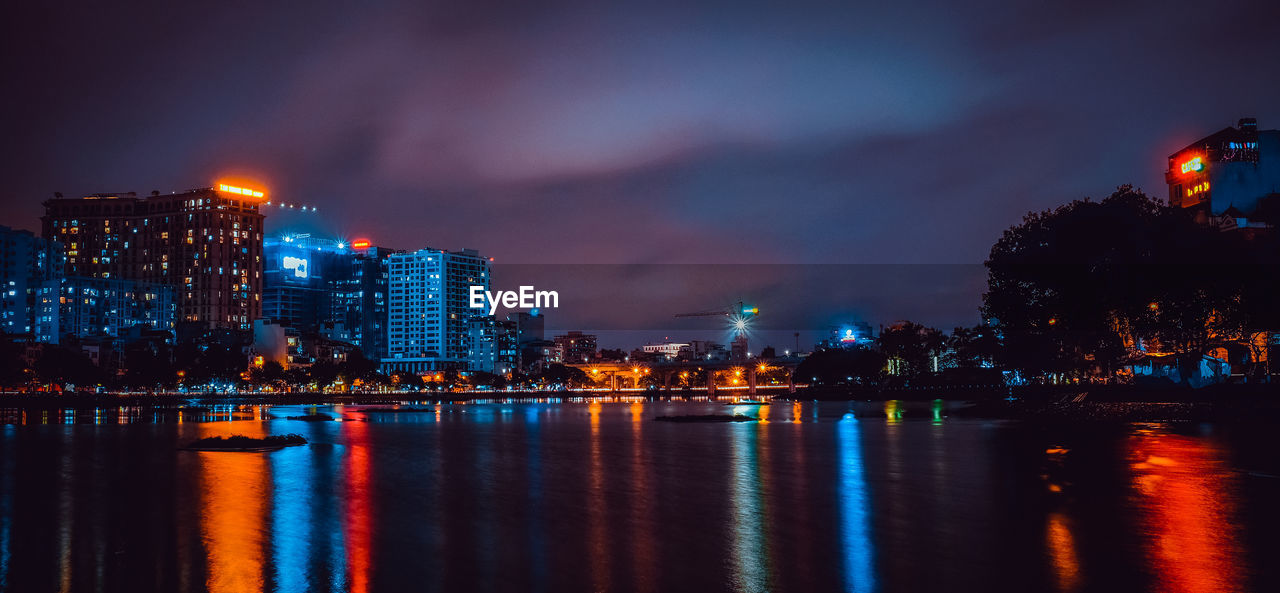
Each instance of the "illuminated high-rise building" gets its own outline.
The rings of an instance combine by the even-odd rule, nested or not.
[[[226,184],[176,193],[138,197],[135,193],[97,194],[78,199],[57,198],[44,202],[43,237],[61,242],[65,251],[65,276],[136,280],[172,287],[178,324],[193,330],[225,329],[248,330],[261,312],[263,260],[263,215],[258,208],[266,199],[262,192]]]
[[[301,332],[316,333],[330,318],[331,297],[334,285],[348,277],[351,271],[351,254],[343,243],[335,239],[313,237],[307,233],[268,237],[264,242],[264,281],[262,317]]]
[[[349,342],[359,347],[369,359],[376,360],[386,357],[388,352],[389,301],[389,281],[388,258],[392,255],[403,251],[370,245],[368,240],[356,240],[350,246],[353,255],[349,260],[349,272],[333,286],[330,318],[335,330],[331,337]]]
[[[265,260],[262,317],[301,333],[320,335],[357,346],[368,358],[376,360],[387,355],[388,289],[387,257],[400,251],[372,245],[368,240],[347,241],[295,233],[267,238],[263,245]]]
[[[393,254],[388,257],[389,295],[388,355],[383,360],[383,372],[405,371],[420,372],[445,368],[464,368],[471,351],[469,322],[472,317],[483,313],[471,308],[469,302],[470,287],[476,285],[488,290],[490,282],[488,262],[473,250],[454,252],[432,249],[423,249],[412,253]]]

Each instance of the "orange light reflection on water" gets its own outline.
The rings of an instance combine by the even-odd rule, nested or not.
[[[635,591],[646,592],[655,590],[657,575],[657,566],[656,543],[652,535],[653,497],[649,490],[651,481],[649,474],[649,466],[645,458],[645,449],[642,437],[644,422],[644,404],[635,401],[630,406],[632,421],[632,463],[635,496],[632,504],[634,516],[633,545],[636,580]]]
[[[1132,476],[1133,500],[1138,510],[1140,527],[1149,538],[1146,554],[1150,571],[1157,579],[1156,590],[1171,592],[1219,592],[1245,590],[1240,562],[1242,552],[1235,523],[1236,473],[1227,465],[1225,452],[1219,444],[1210,439],[1141,431],[1129,438],[1128,451]]]
[[[1068,518],[1064,513],[1055,511],[1049,514],[1046,535],[1046,543],[1053,566],[1058,591],[1066,593],[1078,590],[1080,582],[1080,569],[1075,540]]]
[[[264,584],[264,560],[266,505],[269,498],[269,471],[264,453],[220,452],[195,452],[199,456],[201,481],[201,527],[207,560],[206,586],[210,593],[238,593],[246,591],[262,591]],[[199,437],[241,435],[262,436],[264,432],[260,423],[214,423],[199,424]]]
[[[609,559],[604,490],[603,457],[601,449],[600,420],[602,405],[597,401],[593,401],[587,406],[590,422],[590,480],[587,506],[590,535],[591,572],[594,590],[605,591],[610,589]]]

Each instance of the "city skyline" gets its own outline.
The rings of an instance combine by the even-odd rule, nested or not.
[[[878,2],[371,0],[364,2],[71,2],[12,5],[0,43],[6,158],[0,160],[0,591],[389,592],[909,592],[1279,591],[1280,457],[1271,453],[1271,424],[1280,408],[1280,56],[1278,1]]]

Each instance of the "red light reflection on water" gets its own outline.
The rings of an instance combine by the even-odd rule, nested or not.
[[[1128,455],[1132,472],[1133,501],[1137,507],[1139,526],[1148,539],[1145,552],[1151,572],[1157,580],[1156,590],[1170,592],[1214,592],[1245,590],[1240,562],[1243,551],[1238,539],[1235,518],[1237,475],[1226,463],[1226,453],[1218,443],[1210,439],[1141,431],[1129,438]]]
[[[348,566],[350,577],[350,592],[355,593],[367,593],[369,589],[369,577],[371,568],[372,548],[373,511],[371,469],[369,446],[368,423],[354,421],[342,423],[346,444],[349,449],[346,466],[346,488],[344,522]]]

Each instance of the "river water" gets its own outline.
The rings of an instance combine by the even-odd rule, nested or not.
[[[0,426],[0,591],[60,591],[520,591],[700,591],[1278,591],[1280,464],[1271,435],[1237,426],[1089,425],[1033,427],[1016,422],[952,418],[931,404],[781,404],[733,407],[709,403],[450,404],[412,413],[364,412],[352,407],[239,407],[210,422],[123,422],[61,423],[58,414],[24,417],[25,424]],[[310,444],[267,453],[180,451],[179,447],[205,435],[302,433]],[[728,412],[759,415],[759,423],[682,424],[653,421],[660,415]],[[283,417],[315,412],[351,419],[343,422],[303,422]]]

